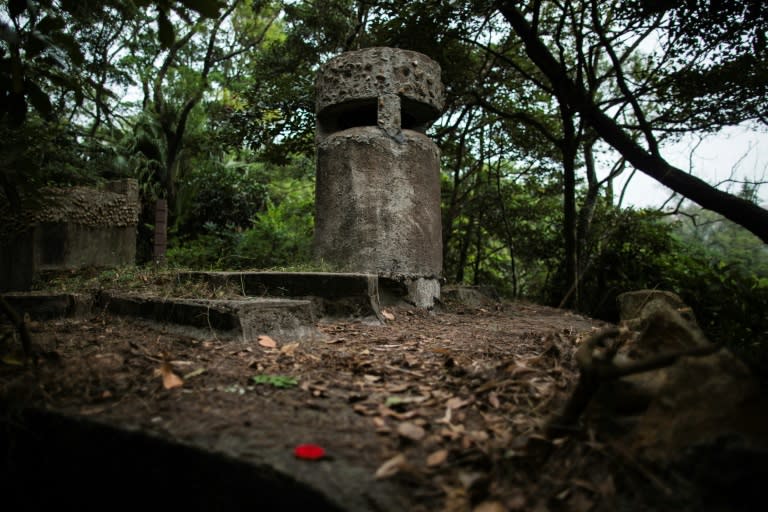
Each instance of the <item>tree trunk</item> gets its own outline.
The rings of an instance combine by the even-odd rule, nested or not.
[[[165,262],[165,258],[167,246],[167,201],[164,199],[158,199],[155,204],[154,246],[153,257],[156,264],[162,264]]]
[[[585,165],[587,172],[587,178],[588,186],[584,201],[578,213],[577,230],[576,235],[577,247],[578,274],[582,277],[588,265],[587,243],[591,228],[592,221],[596,207],[601,185],[597,178],[594,159],[593,148],[594,140],[589,140],[584,142],[584,149],[583,147]]]
[[[546,46],[539,38],[524,16],[514,5],[518,2],[509,1],[501,3],[499,9],[523,43],[530,59],[547,77],[552,84],[556,84],[563,97],[600,136],[604,140],[625,157],[634,167],[655,179],[672,190],[708,209],[718,213],[745,228],[768,244],[768,211],[751,202],[720,190],[674,166],[634,142],[613,119],[606,115],[588,96],[581,85],[573,82],[568,75],[566,69],[559,63]]]
[[[468,265],[469,251],[474,233],[475,223],[475,219],[472,215],[468,220],[468,221],[464,235],[460,242],[459,255],[456,271],[455,281],[458,285],[464,282],[466,265]]]
[[[577,219],[576,210],[576,160],[578,149],[578,144],[574,122],[574,113],[567,104],[560,102],[560,109],[563,128],[563,140],[561,146],[561,150],[563,161],[563,222],[565,281],[565,294],[560,307],[572,307],[579,309],[579,282],[576,228]]]

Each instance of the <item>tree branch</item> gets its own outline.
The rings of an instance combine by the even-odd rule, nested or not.
[[[720,191],[703,181],[671,165],[659,156],[651,154],[636,143],[608,116],[597,107],[587,96],[581,85],[575,84],[563,71],[558,62],[541,40],[536,37],[526,19],[514,5],[517,2],[506,1],[499,3],[499,9],[523,42],[530,58],[549,79],[553,83],[559,84],[558,88],[565,101],[572,105],[604,140],[618,151],[634,166],[666,186],[692,200],[703,207],[719,213],[747,229],[768,244],[768,211],[748,201],[728,193]]]

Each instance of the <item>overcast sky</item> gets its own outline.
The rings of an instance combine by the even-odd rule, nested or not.
[[[712,184],[728,179],[733,173],[738,180],[768,181],[768,133],[736,127],[723,130],[717,134],[707,136],[698,144],[698,138],[689,137],[679,143],[662,148],[662,155],[672,164],[683,170],[689,170],[692,162],[694,175]],[[671,190],[644,174],[636,172],[629,185],[624,201],[624,206],[633,205],[640,207],[661,205],[672,194]],[[768,184],[760,188],[761,204],[768,205]],[[742,184],[726,184],[718,187],[725,190],[730,186],[732,192],[738,193]],[[625,177],[617,181],[615,188],[617,195],[629,172],[625,172]],[[689,162],[692,150],[694,156]]]

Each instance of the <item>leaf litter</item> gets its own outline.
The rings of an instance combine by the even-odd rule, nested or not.
[[[323,336],[308,341],[259,336],[252,345],[216,339],[204,340],[161,334],[145,324],[103,314],[86,319],[39,322],[34,335],[53,339],[63,362],[43,365],[39,368],[42,394],[32,398],[45,406],[74,414],[85,411],[103,421],[132,422],[172,438],[205,440],[209,436],[226,436],[268,446],[280,441],[293,447],[310,438],[334,453],[335,460],[345,459],[369,470],[372,478],[403,483],[403,496],[410,500],[409,510],[544,510],[553,502],[558,510],[580,510],[612,503],[623,481],[614,476],[607,449],[568,439],[556,444],[541,438],[542,423],[563,404],[578,375],[570,357],[582,334],[590,332],[597,322],[558,310],[520,303],[479,309],[467,307],[436,313],[412,308],[389,307],[386,325],[357,321],[325,321],[317,325]],[[21,370],[17,367],[1,367],[0,392],[7,393]],[[84,354],[114,353],[109,366],[89,364]],[[184,361],[187,370],[182,380],[168,361]],[[174,418],[178,421],[150,422],[140,418]],[[152,380],[161,375],[162,389]],[[184,393],[168,393],[181,386]],[[543,451],[550,457],[536,459]]]

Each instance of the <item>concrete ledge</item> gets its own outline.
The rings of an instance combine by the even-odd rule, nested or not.
[[[2,294],[3,297],[14,310],[21,316],[28,315],[31,320],[43,320],[55,318],[76,316],[85,314],[90,311],[91,305],[90,298],[80,294],[39,292],[15,292]]]
[[[230,286],[238,290],[245,296],[262,297],[268,296],[279,297],[305,298],[313,301],[316,316],[344,317],[348,316],[361,317],[375,316],[381,321],[378,284],[378,277],[372,274],[352,273],[298,272],[186,272],[178,274],[180,278],[206,282],[210,285],[216,287]]]
[[[260,335],[267,335],[284,340],[312,337],[316,334],[315,321],[311,302],[307,300],[299,300],[264,298],[252,298],[236,300],[218,299],[214,300],[200,299],[166,298],[138,295],[116,294],[102,292],[98,298],[98,303],[113,314],[137,317],[169,326],[180,326],[193,329],[184,332],[196,336],[215,336],[246,341],[254,340]]]
[[[194,439],[182,443],[170,440],[164,436],[79,416],[64,414],[48,410],[10,408],[0,401],[0,413],[13,414],[16,419],[0,441],[0,450],[9,457],[0,467],[0,477],[4,483],[4,502],[9,510],[42,510],[52,508],[101,509],[103,504],[102,494],[120,496],[120,508],[139,509],[146,506],[149,495],[154,508],[179,510],[310,510],[314,512],[379,512],[385,510],[404,510],[395,486],[389,482],[375,481],[370,471],[351,465],[340,459],[308,463],[293,460],[291,455],[277,449],[237,453],[217,447],[207,447],[204,440]],[[127,481],[140,492],[124,492]],[[249,440],[237,439],[240,444],[247,446]],[[92,488],[100,489],[101,493],[87,492]]]

